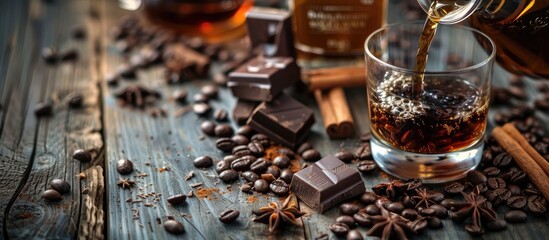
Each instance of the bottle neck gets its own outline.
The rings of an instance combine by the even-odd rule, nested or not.
[[[521,4],[526,4],[531,1],[517,0],[482,0],[480,4],[477,9],[478,14],[483,18],[493,20],[499,20],[504,19],[512,15],[516,10],[520,8]]]

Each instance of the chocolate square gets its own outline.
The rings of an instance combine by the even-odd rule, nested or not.
[[[246,123],[259,103],[259,102],[243,100],[241,99],[237,99],[237,103],[235,105],[233,109],[232,116],[233,118],[237,123],[239,125],[247,124]]]
[[[295,57],[294,40],[291,19],[291,15],[289,11],[279,9],[259,7],[253,7],[247,14],[246,22],[251,45],[253,50],[259,51],[259,54],[270,57]]]
[[[286,94],[281,94],[273,100],[274,101],[261,103],[254,111],[247,123],[255,130],[266,135],[277,142],[293,149],[305,140],[314,122],[314,115],[312,110]]]
[[[334,156],[330,155],[323,158],[307,168],[301,170],[294,175],[291,182],[290,190],[311,208],[321,213],[341,202],[345,200],[364,193],[366,189],[363,181],[358,171],[351,168],[346,164]]]
[[[237,69],[229,74],[229,78],[228,85],[231,89],[234,96],[242,99],[256,101],[271,101],[276,95],[280,93],[286,88],[294,84],[300,78],[300,69],[293,58],[281,57],[266,58],[259,56],[248,61],[242,65]]]

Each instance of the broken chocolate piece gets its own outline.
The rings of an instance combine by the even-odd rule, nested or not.
[[[293,34],[291,20],[291,15],[289,11],[279,9],[258,7],[253,7],[247,14],[246,22],[252,49],[259,51],[259,54],[270,57],[295,57],[294,39]]]
[[[233,118],[237,123],[238,125],[242,125],[246,124],[246,123],[256,107],[259,103],[257,102],[238,99],[234,107],[232,114]]]
[[[314,122],[314,115],[312,110],[291,97],[282,93],[271,102],[263,102],[255,109],[252,115],[248,120],[248,124],[255,130],[266,135],[279,143],[294,149],[305,140]]]
[[[271,101],[274,97],[280,93],[286,88],[292,86],[295,82],[299,80],[300,74],[300,69],[293,58],[283,57],[263,58],[265,57],[257,57],[250,60],[229,74],[229,80],[228,85],[231,89],[234,96],[242,99],[256,101]]]
[[[359,173],[334,156],[330,155],[318,161],[309,167],[305,168],[293,175],[290,188],[293,193],[310,207],[321,213],[334,206],[342,201],[364,193],[366,189],[363,181]]]

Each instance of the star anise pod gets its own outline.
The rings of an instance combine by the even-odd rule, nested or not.
[[[124,179],[120,179],[117,184],[120,187],[124,189],[126,188],[130,188],[134,186],[132,185],[135,185],[135,182],[126,178]]]
[[[298,209],[295,201],[292,201],[292,195],[289,195],[280,207],[276,202],[270,202],[267,207],[262,207],[257,210],[253,210],[252,213],[258,217],[251,219],[255,222],[265,223],[269,225],[269,232],[273,232],[280,226],[281,222],[288,223],[299,226],[297,219],[305,214]]]
[[[375,236],[379,237],[383,240],[387,240],[392,238],[401,239],[407,239],[406,232],[416,233],[409,225],[408,226],[409,221],[397,214],[390,212],[384,208],[381,208],[381,215],[370,216],[367,218],[376,223],[370,229],[367,233],[368,236]]]
[[[372,189],[376,194],[380,195],[384,195],[388,197],[389,199],[394,200],[398,197],[399,197],[403,190],[407,189],[407,184],[402,181],[398,179],[394,180],[389,183],[382,183],[375,185]]]
[[[437,203],[434,201],[437,196],[434,195],[428,192],[427,189],[423,188],[424,189],[415,189],[416,195],[411,196],[411,199],[415,201],[416,203],[415,208],[422,206],[429,209],[430,205],[433,205]]]
[[[457,211],[449,211],[449,217],[454,220],[458,221],[462,221],[470,217],[471,217],[474,223],[469,225],[465,228],[470,232],[476,234],[482,233],[482,224],[481,220],[484,219],[488,221],[495,221],[497,217],[495,211],[491,208],[489,204],[486,204],[487,199],[481,196],[478,196],[473,192],[467,194],[462,192],[465,202],[459,203],[459,206],[454,206],[457,207]],[[469,231],[470,228],[473,231]]]
[[[115,94],[115,97],[119,99],[126,105],[130,105],[134,107],[143,108],[145,105],[153,102],[160,98],[160,93],[156,91],[148,89],[138,85],[130,85],[121,91]]]

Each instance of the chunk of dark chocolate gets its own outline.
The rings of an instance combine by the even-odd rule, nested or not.
[[[305,140],[314,122],[314,115],[312,110],[286,94],[281,94],[270,102],[263,102],[255,109],[248,121],[248,125],[258,132],[262,133],[279,143],[294,149]]]
[[[305,168],[293,175],[290,188],[293,193],[310,207],[321,213],[342,201],[364,193],[366,189],[363,181],[359,173],[334,156],[330,155],[318,161],[309,167]]]
[[[291,15],[289,11],[279,9],[259,7],[253,7],[247,14],[246,22],[252,49],[259,52],[262,55],[272,57],[295,57],[294,39],[293,34],[291,20]]]
[[[240,125],[244,125],[248,120],[248,119],[252,114],[254,110],[260,102],[250,101],[238,99],[237,102],[234,107],[232,114],[234,120]]]
[[[280,93],[286,88],[292,86],[300,77],[300,69],[293,58],[283,57],[279,57],[267,58],[259,56],[248,61],[229,74],[229,80],[228,85],[231,89],[234,96],[242,99],[256,101],[271,101],[274,97]]]

